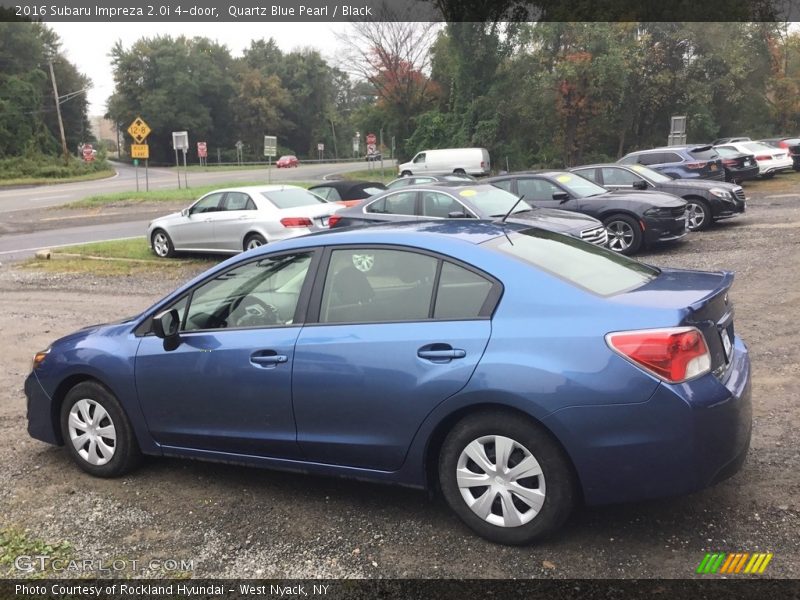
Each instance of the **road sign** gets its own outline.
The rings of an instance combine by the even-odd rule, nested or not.
[[[374,143],[372,143],[367,145],[367,154],[371,156],[377,154],[377,145]]]
[[[318,152],[323,152],[325,147],[323,143],[319,143],[318,142],[317,147]]]
[[[134,144],[130,146],[131,153],[131,157],[135,159],[149,159],[149,145],[145,144]]]
[[[148,137],[151,132],[151,130],[146,122],[142,118],[137,116],[135,120],[131,124],[127,130],[133,139],[139,144],[140,144]]]
[[[81,150],[82,157],[85,162],[90,162],[94,160],[95,156],[95,152],[91,144],[84,144]]]
[[[199,158],[206,158],[207,156],[207,143],[205,142],[197,142],[197,153]]]
[[[264,135],[264,157],[275,157],[277,154],[277,136],[268,136]]]
[[[189,150],[188,132],[184,131],[177,132],[172,132],[173,142],[173,148],[176,150],[181,150],[185,152]]]
[[[377,138],[375,134],[373,133],[368,133],[366,136],[366,143],[369,145],[373,145],[377,143]]]

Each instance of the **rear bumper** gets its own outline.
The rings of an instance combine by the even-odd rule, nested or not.
[[[26,379],[24,385],[24,390],[27,400],[27,408],[28,432],[31,437],[50,444],[61,445],[62,441],[59,432],[55,430],[56,417],[54,413],[52,400],[47,394],[36,377],[35,373],[31,372]]]
[[[755,165],[751,167],[741,168],[732,167],[726,169],[728,176],[728,180],[742,181],[751,180],[757,178],[759,174],[759,167]]]
[[[660,384],[649,400],[639,404],[571,407],[552,414],[544,422],[564,444],[576,468],[587,505],[635,501],[690,493],[707,487],[734,475],[743,464],[750,443],[752,416],[749,354],[741,340],[736,339],[731,364],[721,380],[710,373],[693,381],[677,385]]]

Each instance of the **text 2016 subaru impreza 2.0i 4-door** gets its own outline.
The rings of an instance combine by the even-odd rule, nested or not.
[[[135,317],[116,323],[89,327],[60,339],[36,355],[26,383],[29,433],[38,440],[63,445],[81,468],[96,476],[114,477],[132,470],[142,454],[193,457],[395,483],[438,490],[461,519],[478,534],[499,543],[526,544],[562,525],[578,501],[594,504],[637,500],[696,491],[734,474],[743,462],[751,438],[750,365],[747,349],[734,332],[730,274],[653,268],[574,238],[541,229],[466,220],[443,220],[364,228],[295,238],[234,257],[206,272]]]

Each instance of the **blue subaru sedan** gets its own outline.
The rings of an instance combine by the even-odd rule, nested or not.
[[[562,525],[576,503],[603,504],[692,492],[732,476],[745,460],[751,432],[750,365],[747,348],[734,332],[730,273],[656,269],[584,242],[552,232],[484,222],[429,222],[400,224],[296,238],[244,253],[209,270],[135,317],[116,323],[92,326],[62,338],[36,355],[26,385],[29,434],[47,443],[64,445],[81,469],[100,478],[118,476],[137,466],[143,454],[198,458],[381,481],[437,490],[459,517],[477,533],[497,543],[526,544]]]

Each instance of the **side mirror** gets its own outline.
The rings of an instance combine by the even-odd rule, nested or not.
[[[563,203],[569,200],[569,198],[570,198],[568,193],[563,191],[558,191],[560,192],[554,192],[552,195],[553,200],[557,200]]]
[[[173,308],[157,314],[153,317],[153,324],[152,329],[154,334],[159,338],[164,339],[164,346],[165,350],[169,350],[174,349],[177,345],[180,323],[180,318],[177,310]]]
[[[642,190],[646,190],[648,189],[648,185],[646,181],[642,180],[637,180],[632,184],[633,189]]]
[[[189,208],[185,208],[180,212],[181,216],[186,217],[190,215],[190,210]]]
[[[462,211],[454,211],[447,214],[448,218],[467,218],[467,214]]]

